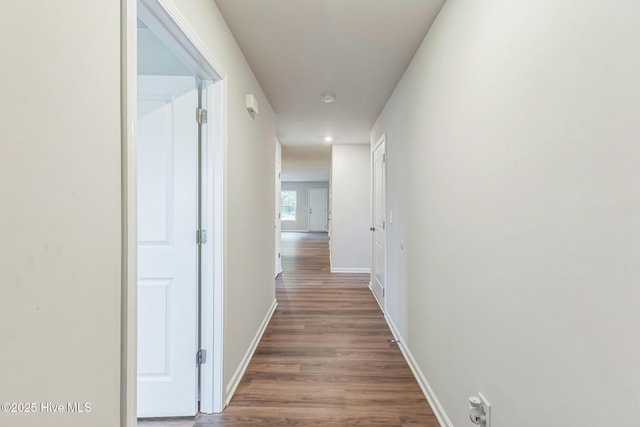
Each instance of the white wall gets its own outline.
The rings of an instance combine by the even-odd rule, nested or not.
[[[454,426],[469,426],[467,396],[482,391],[493,404],[494,427],[560,427],[585,425],[638,426],[637,406],[640,399],[640,246],[640,216],[638,120],[640,116],[640,27],[640,4],[631,1],[605,2],[590,0],[577,3],[556,1],[514,2],[448,0],[373,129],[372,142],[385,132],[387,145],[388,209],[394,211],[394,223],[388,227],[388,275],[386,301],[389,315]]]
[[[331,158],[331,146],[327,144],[317,144],[315,145],[283,146],[282,151],[282,174],[283,180],[294,182],[328,181]]]
[[[0,305],[1,369],[0,392],[1,402],[54,402],[91,402],[93,411],[87,414],[62,413],[8,414],[0,412],[0,425],[16,427],[40,425],[68,427],[79,426],[113,427],[119,425],[120,391],[121,185],[120,176],[120,2],[101,0],[88,2],[35,0],[3,4],[0,20],[0,48],[3,58],[0,65],[0,191],[2,202],[0,213],[0,270],[2,274]]]
[[[308,189],[327,189],[327,209],[329,209],[329,182],[282,182],[282,190],[293,190],[297,191],[297,198],[296,221],[282,221],[282,231],[300,231],[305,232],[309,231],[309,200]]]
[[[228,122],[226,210],[225,300],[224,382],[227,393],[232,391],[233,381],[237,379],[238,369],[261,324],[275,300],[274,264],[275,254],[274,229],[273,219],[275,210],[274,179],[275,135],[276,117],[261,88],[214,2],[210,0],[172,0],[202,40],[228,73]],[[260,112],[254,120],[245,107],[245,96],[251,92],[258,100]]]
[[[331,269],[335,272],[369,272],[371,263],[371,234],[369,230],[371,210],[370,197],[371,162],[369,145],[333,145],[332,150],[331,184]]]

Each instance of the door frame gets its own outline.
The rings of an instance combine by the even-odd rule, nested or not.
[[[318,232],[318,230],[311,230],[311,191],[320,191],[324,192],[325,198],[325,229],[319,232],[328,232],[328,211],[329,213],[328,204],[328,188],[307,188],[308,212],[307,211],[308,218],[308,224],[307,228],[309,232]]]
[[[120,427],[136,427],[137,423],[137,154],[136,146],[137,110],[137,20],[139,13],[151,29],[199,78],[206,82],[206,106],[210,122],[202,146],[202,223],[209,232],[209,242],[202,247],[201,271],[202,275],[203,327],[201,331],[202,346],[211,355],[201,369],[201,412],[221,412],[224,406],[223,369],[224,313],[224,255],[226,243],[224,235],[224,208],[226,201],[227,90],[228,84],[227,74],[171,0],[120,0],[121,8],[121,158],[121,185],[122,191],[121,222],[122,269],[121,274],[121,402]]]
[[[387,221],[387,195],[386,172],[386,133],[383,133],[371,148],[370,160],[371,170],[371,216],[370,221],[372,227],[375,227],[375,175],[375,153],[378,148],[384,146],[384,151],[385,161],[383,161],[382,194],[383,194],[383,210],[385,227],[383,229],[384,253],[383,259],[384,271],[384,285],[383,289],[384,295],[383,301],[379,301],[373,289],[373,283],[375,272],[375,238],[373,230],[371,233],[371,271],[369,287],[375,299],[378,303],[383,313],[386,313],[386,296],[388,284],[387,281],[387,231],[386,226],[388,225]]]
[[[281,259],[282,245],[281,234],[282,230],[281,209],[281,179],[282,163],[281,145],[277,138],[275,140],[276,145],[275,162],[275,239],[275,277],[277,278],[282,272],[282,257]]]

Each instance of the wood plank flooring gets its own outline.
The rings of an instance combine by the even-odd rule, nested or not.
[[[323,235],[283,233],[283,274],[277,279],[277,297],[279,305],[230,404],[222,414],[202,415],[196,418],[195,427],[238,426],[414,426],[439,427],[438,423],[396,344],[390,343],[392,337],[383,316],[368,287],[369,275],[330,273],[328,244]]]

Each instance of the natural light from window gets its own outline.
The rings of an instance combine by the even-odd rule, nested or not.
[[[283,190],[281,193],[281,221],[296,221],[297,192],[298,191],[292,190]]]

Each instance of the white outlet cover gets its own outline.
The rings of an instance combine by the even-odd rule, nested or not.
[[[484,410],[486,422],[484,426],[485,427],[490,427],[491,425],[491,405],[486,398],[482,393],[478,393],[478,395],[482,403],[482,406]]]

